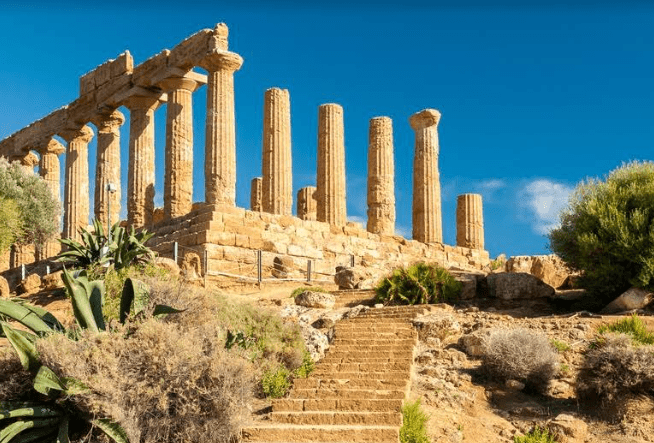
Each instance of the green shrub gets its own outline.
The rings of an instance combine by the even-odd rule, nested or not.
[[[561,226],[549,233],[550,248],[573,269],[583,271],[579,284],[603,303],[610,301],[618,295],[633,286],[653,290],[654,283],[654,162],[631,162],[611,171],[605,180],[589,179],[579,184],[571,196],[567,208],[560,214]]]
[[[291,384],[291,372],[283,366],[280,365],[275,367],[270,368],[264,372],[261,383],[263,392],[267,397],[280,398],[286,395],[290,388]]]
[[[553,338],[550,342],[553,347],[558,351],[556,352],[562,353],[568,351],[571,347],[566,343],[565,342],[554,339]]]
[[[448,302],[456,300],[460,294],[462,286],[448,271],[438,266],[424,263],[418,263],[406,268],[395,269],[391,275],[383,280],[375,289],[377,301],[386,305],[401,304],[422,304]]]
[[[18,206],[15,200],[0,196],[0,254],[2,254],[8,250],[21,234],[22,228],[22,222]]]
[[[413,402],[406,402],[402,407],[403,423],[400,429],[400,443],[430,443],[430,439],[427,433],[426,425],[429,419],[429,417],[422,411],[421,406],[420,399],[418,399]]]
[[[492,377],[504,380],[516,380],[522,382],[530,389],[540,392],[544,392],[552,378],[556,375],[558,364],[558,356],[544,333],[522,328],[509,330],[505,329],[493,329],[485,340],[482,349],[482,369]]]
[[[303,359],[301,364],[294,372],[295,377],[302,378],[307,378],[315,368],[315,364],[309,353],[305,351],[303,354]]]
[[[633,314],[632,316],[609,324],[603,324],[598,328],[598,332],[601,336],[607,333],[615,333],[624,334],[630,336],[635,346],[642,345],[654,345],[654,334],[647,329],[643,321],[639,318],[637,314]]]
[[[534,430],[523,436],[514,436],[513,441],[516,443],[558,443],[550,433],[545,429],[541,429],[537,426]]]

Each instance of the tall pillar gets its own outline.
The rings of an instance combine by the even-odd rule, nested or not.
[[[65,152],[64,146],[56,140],[52,139],[39,149],[40,158],[39,169],[39,173],[49,187],[56,202],[61,203],[60,176],[60,165],[59,156]],[[37,260],[41,260],[56,256],[61,250],[60,244],[56,239],[53,241],[49,241],[37,251]],[[59,226],[59,218],[56,225]]]
[[[317,203],[315,193],[316,195],[316,187],[308,186],[300,189],[297,194],[297,217],[303,220],[311,220],[315,221],[317,218]]]
[[[89,187],[88,152],[88,145],[94,134],[91,128],[86,125],[76,129],[65,129],[58,134],[67,141],[66,164],[66,172],[64,194],[64,221],[63,238],[79,239],[78,229],[82,228],[86,229],[89,224],[89,202],[90,198]]]
[[[456,223],[457,229],[457,246],[460,246],[472,249],[484,250],[484,233],[482,203],[482,196],[479,194],[464,194],[458,196],[457,201]]]
[[[128,194],[127,203],[129,225],[137,228],[151,225],[153,221],[155,186],[155,133],[154,114],[156,109],[163,101],[162,97],[152,96],[133,96],[126,100],[125,105],[130,111],[130,124],[129,157],[127,190]]]
[[[112,224],[119,222],[121,205],[121,179],[120,142],[120,127],[126,120],[121,112],[114,110],[113,112],[102,114],[92,120],[97,129],[97,156],[95,180],[95,218],[99,220],[103,227],[108,227],[109,218]],[[107,191],[107,184],[113,184],[115,192]],[[112,212],[109,217],[109,206]]]
[[[228,28],[223,24],[219,24],[214,32],[218,35],[220,41],[217,48],[200,62],[200,66],[208,71],[205,153],[205,201],[210,204],[225,204],[235,206],[236,182],[235,108],[234,101],[234,73],[242,67],[243,59],[237,54],[226,51]]]
[[[164,196],[164,219],[168,220],[185,215],[191,211],[192,207],[193,185],[193,130],[192,107],[192,94],[201,84],[193,79],[182,77],[172,77],[160,81],[159,86],[168,94],[166,130],[165,169]]]
[[[377,117],[370,120],[369,131],[367,199],[368,203],[368,211],[367,230],[372,233],[389,235],[393,235],[395,230],[395,220],[394,167],[392,120],[388,117]]]
[[[339,226],[346,225],[346,196],[343,109],[339,104],[324,104],[319,107],[318,124],[318,148],[317,171],[317,220]]]
[[[413,174],[413,239],[425,243],[442,243],[441,193],[438,164],[439,146],[437,127],[441,116],[440,112],[434,109],[426,109],[411,116],[410,123],[415,132],[415,140]]]
[[[262,212],[262,177],[257,177],[251,180],[251,184],[250,207],[252,211]]]
[[[270,213],[288,215],[292,214],[292,175],[290,98],[288,90],[276,88],[266,90],[264,100],[263,147],[262,174],[263,178],[262,187],[262,211]]]

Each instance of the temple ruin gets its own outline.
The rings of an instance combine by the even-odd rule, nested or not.
[[[298,190],[296,215],[292,216],[293,202],[290,91],[274,87],[264,92],[262,174],[251,182],[250,210],[236,207],[236,160],[234,76],[244,63],[241,56],[228,50],[228,27],[223,23],[196,33],[169,50],[164,50],[135,67],[131,54],[127,51],[80,77],[78,99],[0,141],[0,156],[19,162],[32,171],[36,165],[58,199],[63,188],[63,238],[76,238],[80,228],[87,228],[92,215],[104,225],[120,220],[122,195],[126,194],[127,225],[154,231],[151,247],[165,257],[179,251],[180,264],[188,252],[203,258],[201,273],[217,274],[224,268],[243,274],[250,273],[258,251],[264,251],[264,269],[273,269],[273,260],[283,258],[291,270],[303,271],[312,260],[326,270],[347,262],[383,270],[421,260],[465,268],[481,269],[489,264],[488,252],[484,251],[481,196],[468,194],[459,197],[457,216],[457,246],[443,245],[439,165],[438,125],[441,113],[429,108],[410,116],[409,123],[415,132],[413,183],[413,241],[395,234],[395,217],[393,123],[389,117],[372,117],[369,128],[367,204],[367,227],[347,221],[343,108],[336,103],[324,104],[318,108],[316,184]],[[193,202],[193,93],[206,84],[205,202]],[[155,156],[165,157],[163,208],[155,208]],[[166,106],[165,146],[159,151],[155,145],[155,109]],[[97,166],[95,172],[95,196],[90,195],[88,145],[95,136],[97,140]],[[121,161],[121,127],[129,117],[129,155]],[[30,261],[49,259],[59,252],[59,244],[51,242]],[[60,186],[59,156],[65,152],[65,182]],[[121,189],[121,168],[127,166],[127,189]],[[15,253],[11,265],[16,266],[30,260]],[[118,110],[128,109],[128,117]],[[196,72],[196,66],[207,73]]]

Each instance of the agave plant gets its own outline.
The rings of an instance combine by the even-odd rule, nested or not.
[[[155,257],[151,249],[144,245],[155,234],[144,230],[136,233],[132,225],[129,231],[117,224],[112,227],[112,236],[113,241],[112,248],[112,256],[115,269],[120,269],[134,263],[151,260]]]
[[[41,362],[36,347],[37,338],[52,333],[63,333],[67,332],[61,323],[47,310],[16,300],[0,300],[0,317],[12,319],[20,323],[32,332],[28,332],[15,329],[6,322],[0,320],[0,330],[10,343],[16,352],[24,369],[32,373],[34,390],[45,396],[47,400],[36,402],[0,402],[0,420],[8,420],[8,424],[0,429],[0,443],[52,442],[61,443],[69,443],[68,426],[72,418],[81,419],[79,412],[67,407],[66,398],[89,390],[80,381],[72,378],[61,378]],[[104,286],[102,281],[90,281],[83,271],[75,278],[64,268],[63,279],[72,304],[75,318],[79,328],[96,332],[107,329],[102,310],[104,299]],[[121,323],[125,322],[132,311],[139,316],[148,305],[149,297],[146,286],[137,280],[129,279],[125,283],[121,299]],[[117,443],[129,443],[127,436],[119,424],[107,418],[95,419],[89,417],[88,422],[102,431]],[[165,314],[180,311],[167,306],[157,305],[154,310],[154,315]]]
[[[406,268],[397,268],[375,288],[377,300],[387,305],[394,304],[407,304],[411,305],[443,302],[455,299],[460,293],[462,285],[452,277],[448,271],[440,267],[423,263],[418,263]]]

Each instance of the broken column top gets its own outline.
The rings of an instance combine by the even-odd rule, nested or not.
[[[415,130],[421,129],[435,125],[438,125],[441,117],[441,113],[435,109],[425,109],[414,114],[409,119],[411,127]]]

